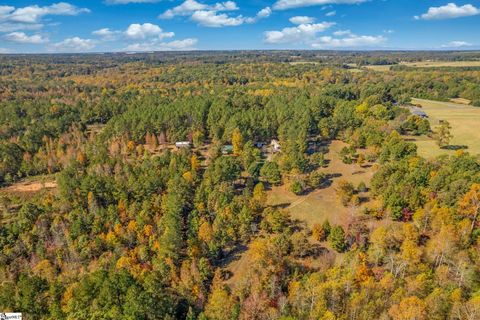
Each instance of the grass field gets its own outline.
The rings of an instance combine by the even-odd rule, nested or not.
[[[480,67],[480,61],[419,61],[417,62],[402,62],[398,65],[410,67],[423,68],[430,68],[453,67]],[[369,65],[363,67],[370,70],[385,72],[389,71],[392,65]]]
[[[287,189],[285,185],[274,188],[268,192],[268,204],[272,206],[279,206],[285,208],[289,213],[292,219],[309,228],[316,223],[322,223],[326,220],[329,220],[331,224],[341,225],[346,227],[357,217],[361,215],[360,210],[367,202],[360,207],[344,207],[340,202],[335,191],[335,187],[338,180],[343,179],[353,183],[356,188],[362,180],[368,186],[374,172],[371,167],[365,168],[355,164],[349,165],[342,162],[338,153],[346,144],[340,141],[334,141],[330,144],[328,153],[324,157],[329,162],[328,167],[321,169],[324,173],[335,175],[330,186],[316,190],[306,195],[297,196]],[[232,287],[236,287],[247,279],[251,269],[252,258],[248,246],[240,252],[233,255],[225,266],[224,270],[230,273],[232,277],[225,282]],[[307,261],[297,261],[300,263],[307,263],[312,266],[318,266],[330,259],[341,259],[343,255],[331,252],[318,258],[312,258]],[[369,226],[388,223],[388,220],[377,221],[373,219],[364,222]],[[322,246],[328,248],[328,243],[322,243]],[[368,192],[360,196],[368,197]]]
[[[367,65],[369,66],[364,66],[364,68],[375,71],[380,71],[385,72],[390,70],[390,68],[394,65]]]
[[[338,153],[346,144],[339,141],[333,141],[329,147],[329,151],[324,158],[329,161],[328,167],[321,170],[327,174],[336,175],[332,180],[331,186],[316,190],[306,195],[298,196],[287,190],[285,186],[275,187],[269,192],[269,204],[285,207],[289,212],[292,218],[304,222],[309,226],[311,226],[316,223],[322,223],[327,219],[332,223],[347,226],[358,213],[360,209],[352,207],[344,207],[340,202],[336,194],[335,189],[336,183],[341,179],[347,180],[357,187],[360,182],[365,182],[368,186],[374,171],[370,168],[363,168],[356,164],[348,165],[343,163],[339,157]]]
[[[39,176],[27,178],[23,180],[3,188],[0,188],[0,194],[7,193],[11,194],[24,195],[28,196],[29,195],[39,192],[43,190],[54,190],[58,187],[55,179],[55,175],[45,175],[43,176]]]
[[[409,62],[401,63],[401,65],[405,65],[405,66],[422,68],[441,67],[480,67],[480,61],[422,61],[418,62]]]
[[[451,124],[453,137],[450,144],[457,147],[466,146],[465,150],[472,154],[480,154],[480,108],[448,102],[443,102],[419,99],[412,99],[412,103],[421,105],[423,111],[425,111],[429,117],[430,122],[433,128],[438,125],[440,120],[446,120]],[[427,157],[434,157],[441,154],[452,154],[456,151],[450,150],[440,149],[432,138],[424,137],[410,137],[415,141],[418,146],[418,151],[421,156]]]

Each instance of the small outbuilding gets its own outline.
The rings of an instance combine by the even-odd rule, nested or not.
[[[271,142],[272,151],[275,152],[280,152],[281,150],[281,146],[278,140],[274,139],[272,139]]]
[[[254,145],[256,148],[262,148],[268,144],[265,142],[259,141],[261,142],[255,142]]]
[[[233,145],[223,145],[221,149],[222,154],[224,155],[228,155],[233,153]]]
[[[192,142],[186,141],[180,141],[175,143],[176,148],[180,149],[183,148],[190,148],[192,144],[190,143]]]
[[[428,118],[428,115],[423,111],[418,109],[414,109],[413,111],[412,109],[412,114],[422,118]]]

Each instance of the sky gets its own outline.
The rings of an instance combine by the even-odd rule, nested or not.
[[[0,53],[121,52],[196,50],[313,49],[320,50],[475,50],[480,49],[480,0],[453,1],[423,0],[231,0],[223,1],[191,0],[68,0],[64,2],[32,0],[0,0]]]

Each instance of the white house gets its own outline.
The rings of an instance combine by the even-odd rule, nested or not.
[[[277,152],[281,151],[281,147],[279,141],[275,139],[272,139],[271,142],[272,150],[273,152]]]

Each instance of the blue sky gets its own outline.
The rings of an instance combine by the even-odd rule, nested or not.
[[[459,1],[415,0],[257,0],[253,1],[167,0],[77,0],[54,1],[26,0],[0,1],[0,53],[144,51],[183,50],[264,49],[335,49],[339,50],[394,49],[428,49],[441,50],[452,49],[471,50],[480,48],[480,0]]]

